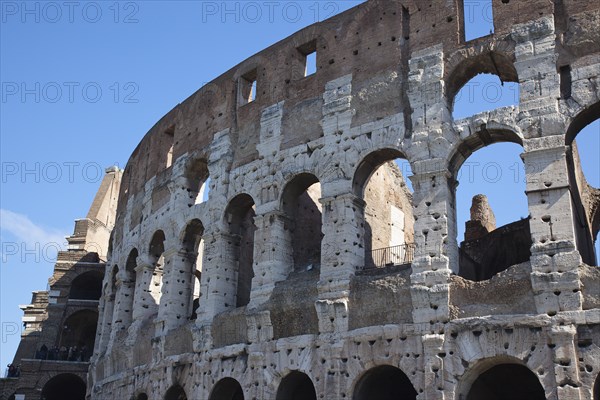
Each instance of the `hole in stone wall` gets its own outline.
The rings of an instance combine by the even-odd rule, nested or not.
[[[257,96],[257,83],[258,71],[257,69],[253,69],[239,78],[238,83],[238,102],[239,106],[247,104],[256,100]]]
[[[66,373],[68,374],[60,374],[54,377],[47,382],[42,390],[42,398],[46,400],[62,400],[66,399],[75,400],[84,400],[86,393],[86,384],[82,379],[75,375]]]
[[[99,300],[102,293],[102,286],[103,274],[99,271],[90,271],[77,276],[70,285],[69,299],[88,300]]]
[[[187,396],[184,390],[181,386],[177,385],[175,385],[169,389],[165,395],[164,400],[187,400]]]
[[[289,241],[292,245],[293,258],[295,271],[305,271],[320,267],[321,259],[322,221],[322,207],[320,202],[321,194],[321,186],[317,178],[313,174],[304,173],[298,175],[286,185],[282,198],[282,208],[288,218],[286,229],[289,236]]]
[[[546,399],[544,390],[539,380],[533,372],[524,366],[516,364],[501,364],[493,367],[482,373],[475,381],[471,387],[465,400],[494,399],[531,400],[542,400]]]
[[[298,371],[293,371],[282,380],[277,391],[276,400],[317,400],[316,392],[313,384],[308,375]]]
[[[465,41],[468,41],[492,34],[494,33],[493,11],[492,4],[492,0],[464,0]]]
[[[316,40],[313,40],[297,48],[299,53],[299,57],[301,62],[302,73],[298,74],[304,77],[311,75],[317,72],[317,44]]]
[[[66,361],[73,361],[88,362],[93,352],[95,341],[98,318],[98,312],[90,310],[82,310],[74,313],[67,318],[62,324],[59,340],[60,341],[57,345],[59,352],[52,357],[56,359]],[[70,349],[67,351],[60,351],[60,349]]]
[[[570,153],[568,160],[569,176],[571,184],[571,191],[575,209],[574,216],[574,223],[578,249],[585,263],[589,265],[598,265],[598,259],[600,252],[600,244],[598,240],[600,228],[600,199],[600,177],[600,161],[598,155],[600,147],[600,119],[596,119],[586,125],[578,132],[568,132],[567,137],[567,144],[569,144],[569,139],[572,138]],[[594,117],[600,117],[600,106],[590,115],[583,115],[587,119],[584,124]],[[576,119],[572,125],[576,125],[580,122]]]
[[[155,306],[156,305],[160,304],[161,294],[162,296],[163,275],[165,264],[165,262],[163,254],[165,249],[164,248],[165,236],[163,230],[158,230],[153,236],[149,248],[149,259],[151,263],[151,267],[153,272],[150,280],[149,287],[144,289],[147,289],[150,295],[149,301],[153,301]]]
[[[560,67],[559,71],[560,75],[560,83],[561,99],[569,99],[571,96],[572,84],[571,69],[570,65]]]
[[[165,168],[170,168],[173,162],[174,141],[175,131],[175,125],[174,125],[165,130],[165,138],[167,143],[168,149],[166,156],[166,159]]]
[[[400,369],[390,366],[379,366],[367,371],[360,379],[356,385],[352,400],[367,400],[371,399],[384,400],[394,400],[398,399],[413,400],[417,399],[417,393],[410,380]]]
[[[196,312],[199,306],[201,296],[200,287],[204,246],[202,237],[204,233],[204,228],[202,223],[199,219],[194,219],[186,226],[183,242],[183,248],[186,254],[184,262],[186,263],[184,270],[189,272],[189,276],[183,278],[192,282],[192,291],[189,315],[190,319],[196,319],[197,315]]]
[[[188,206],[191,206],[202,203],[207,201],[209,197],[211,179],[210,178],[206,159],[200,158],[191,160],[186,168],[185,174],[187,190],[189,197]]]
[[[520,157],[522,146],[512,143],[494,143],[475,152],[463,163],[456,177],[459,184],[456,191],[457,240],[460,244],[459,253],[459,275],[467,279],[478,281],[485,280],[513,265],[528,261],[530,256],[531,239],[528,215],[528,201],[525,192],[525,180],[524,165]],[[487,132],[484,128],[479,145],[472,143],[476,147],[482,147],[486,141],[493,141],[494,132]]]
[[[517,106],[519,103],[519,86],[517,82],[502,82],[498,76],[492,74],[482,73],[477,75],[466,83],[454,97],[453,108],[453,118],[458,119],[471,116],[485,111],[489,111],[497,108],[509,106]]]
[[[354,180],[354,189],[356,194],[361,196],[365,202],[364,213],[364,228],[365,268],[382,267],[396,265],[407,265],[411,263],[414,256],[414,222],[412,198],[412,185],[409,178],[412,174],[410,164],[404,158],[400,158],[400,153],[393,150],[380,150],[369,155],[362,161],[357,170]]]
[[[120,288],[118,295],[121,305],[119,309],[116,308],[117,315],[116,319],[121,321],[124,328],[128,327],[131,321],[134,302],[136,295],[136,282],[137,278],[135,269],[137,264],[138,250],[134,248],[129,253],[126,263],[126,276]]]
[[[219,381],[213,388],[209,397],[209,400],[244,400],[244,396],[242,388],[239,382],[232,378],[224,378]]]
[[[234,267],[237,272],[236,303],[236,307],[246,306],[250,300],[251,287],[254,274],[253,268],[254,256],[254,235],[256,228],[254,223],[255,211],[255,203],[251,196],[244,194],[240,194],[233,199],[229,204],[225,213],[226,221],[229,227],[229,233],[233,239],[233,258],[235,263]]]

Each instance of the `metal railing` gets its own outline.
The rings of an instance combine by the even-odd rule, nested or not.
[[[387,266],[409,264],[413,262],[415,245],[412,243],[408,243],[400,245],[372,250],[371,255],[371,259],[367,261],[367,268],[381,268]]]

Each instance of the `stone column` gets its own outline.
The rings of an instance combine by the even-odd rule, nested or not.
[[[157,328],[156,335],[162,335],[186,323],[191,315],[191,304],[194,276],[192,271],[192,267],[195,263],[197,253],[190,253],[177,249],[171,249],[163,254],[166,266],[163,278],[163,293],[161,297],[161,302],[157,320]]]
[[[364,200],[351,193],[340,194],[340,195],[322,198],[322,231],[324,235],[321,250],[321,268],[319,284],[319,299],[316,305],[320,332],[342,332],[348,330],[348,301],[350,286],[350,281],[356,270],[364,268],[365,261],[364,252]]]
[[[218,233],[209,233],[204,235],[204,254],[200,304],[198,311],[197,325],[202,326],[210,324],[214,316],[222,312],[236,307],[237,283],[237,266],[238,262],[235,256],[235,248],[240,239],[237,235],[232,235],[220,232]]]
[[[125,280],[117,279],[116,284],[116,296],[112,322],[111,340],[118,331],[128,328],[132,321],[136,281],[126,272],[121,276],[125,276]]]
[[[155,270],[155,266],[149,260],[145,260],[138,256],[136,268],[135,269],[137,278],[136,281],[135,294],[132,318],[134,322],[140,321],[153,315],[158,312],[158,305],[151,294],[151,284],[152,286]]]
[[[413,197],[413,204],[416,218],[414,226],[415,254],[412,265],[411,284],[411,295],[413,303],[413,319],[415,323],[427,323],[444,322],[449,319],[449,285],[448,281],[451,270],[458,271],[458,255],[456,240],[454,189],[455,185],[452,177],[445,167],[445,161],[433,159],[416,163],[415,174],[411,178],[414,190]]]
[[[532,241],[531,255],[532,273],[531,278],[538,312],[552,315],[560,311],[580,310],[582,305],[578,268],[581,262],[580,254],[576,249],[575,232],[573,226],[573,214],[566,157],[567,149],[564,145],[564,139],[562,135],[526,140],[524,157],[527,181],[526,189],[531,217],[530,222]]]
[[[564,326],[555,326],[551,327],[550,336],[553,352],[554,375],[556,379],[557,400],[578,400],[584,398],[580,390],[581,386],[579,371],[578,355],[575,347],[577,331],[576,325],[566,325]]]
[[[444,334],[427,334],[422,337],[423,350],[424,356],[424,373],[423,392],[418,397],[418,399],[438,399],[442,400],[445,398],[444,394],[445,390],[444,367],[444,360],[440,355],[444,350]]]
[[[99,314],[101,317],[101,322],[99,331],[97,332],[94,353],[97,354],[105,351],[109,340],[113,323],[113,315],[115,307],[115,302],[116,296],[112,288],[107,288],[101,301],[99,308]]]
[[[294,266],[291,236],[285,227],[289,222],[285,214],[279,211],[270,211],[261,215],[257,215],[254,220],[257,228],[255,232],[254,247],[254,277],[252,281],[251,297],[250,299],[249,308],[255,308],[269,300],[276,283],[285,280]]]

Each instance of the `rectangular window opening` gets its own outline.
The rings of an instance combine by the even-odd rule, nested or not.
[[[257,96],[257,68],[245,74],[239,78],[238,89],[239,105],[244,105],[252,102],[256,100]]]
[[[173,159],[174,141],[175,129],[175,125],[172,125],[164,131],[167,141],[169,148],[167,152],[166,159],[166,165],[165,169],[171,167]]]
[[[493,34],[494,30],[493,11],[492,0],[465,0],[463,4],[464,8],[465,41],[468,41]]]
[[[570,65],[560,67],[559,73],[560,71],[560,83],[561,99],[567,99],[571,98],[572,84],[571,69]]]
[[[299,47],[298,48],[301,58],[304,69],[303,74],[303,78],[315,74],[317,71],[317,55],[316,40],[313,40]]]

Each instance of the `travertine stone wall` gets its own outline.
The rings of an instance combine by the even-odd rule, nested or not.
[[[591,203],[578,201],[580,187],[571,181],[570,144],[580,128],[600,115],[599,6],[593,2],[492,0],[496,33],[465,43],[462,2],[432,1],[370,0],[340,15],[307,28],[248,59],[204,87],[159,120],[134,151],[125,170],[106,281],[113,294],[102,301],[106,314],[99,323],[100,341],[88,376],[91,399],[130,398],[142,393],[160,400],[171,386],[180,385],[190,398],[209,399],[215,386],[238,381],[245,399],[275,399],[280,382],[294,370],[308,375],[320,399],[353,398],[358,384],[380,365],[394,366],[404,373],[420,399],[464,399],[479,376],[499,364],[521,364],[531,372],[549,400],[591,399],[600,364],[599,311],[595,291],[599,269],[583,265],[581,231],[593,228],[575,223],[577,209],[589,210]],[[464,161],[477,149],[503,140],[523,145],[532,244],[530,260],[476,284],[456,276],[459,270],[455,200],[456,174]],[[398,187],[399,175],[383,179],[404,219],[404,240],[416,246],[411,268],[365,270],[369,217],[377,210],[365,189],[377,168],[401,157],[411,165],[412,197]],[[520,85],[520,103],[456,120],[452,118],[454,95],[477,73],[492,73]],[[189,310],[192,272],[181,253],[187,225],[201,220],[204,245],[198,318],[189,322],[182,311]],[[156,271],[148,249],[157,231],[164,232],[164,262],[159,304],[146,291]],[[231,223],[250,208],[255,212],[251,280],[244,266],[251,254],[238,251],[240,243],[250,240]],[[286,61],[300,62],[299,49],[314,41],[317,52],[317,73],[305,78]],[[240,79],[257,78],[258,97],[248,104],[239,104]],[[318,182],[310,203],[299,211],[287,206]],[[208,202],[195,201],[208,172],[210,179]],[[249,300],[240,301],[239,287],[250,284]],[[120,265],[113,288],[111,275],[114,265]],[[292,234],[300,222],[303,232],[299,240]],[[166,167],[172,144],[172,165]],[[378,234],[382,244],[393,240]]]

